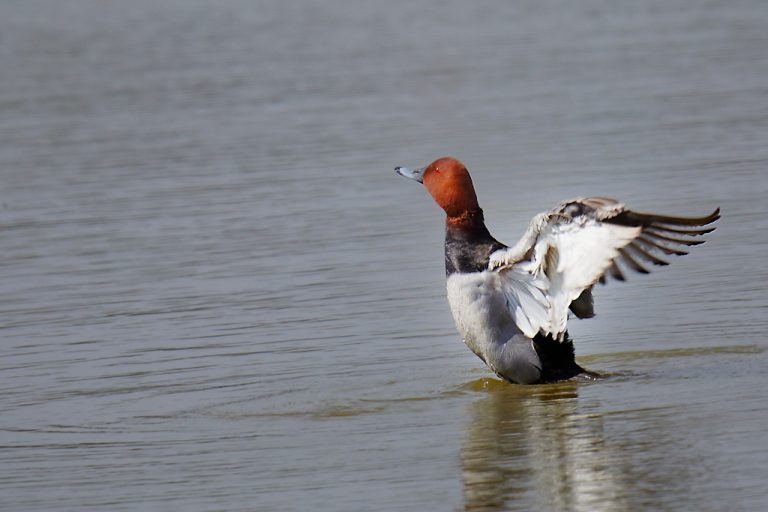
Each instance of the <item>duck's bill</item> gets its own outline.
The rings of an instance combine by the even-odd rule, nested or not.
[[[399,166],[395,168],[396,173],[402,176],[411,179],[423,184],[423,178],[424,168],[414,170],[403,166]]]

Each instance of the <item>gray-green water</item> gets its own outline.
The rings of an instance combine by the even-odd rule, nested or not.
[[[10,0],[0,4],[0,503],[3,511],[162,510],[212,511],[259,510],[762,510],[768,507],[768,373],[766,288],[768,236],[768,3],[760,1],[371,2]],[[498,383],[456,336],[444,296],[442,214],[418,185],[395,177],[394,165],[422,165],[449,153],[469,165],[492,233],[514,243],[532,215],[568,197],[590,194],[615,196],[637,209],[698,216],[720,205],[724,215],[708,243],[656,273],[597,289],[597,319],[572,323],[571,331],[584,366],[612,375],[605,381],[526,387]]]

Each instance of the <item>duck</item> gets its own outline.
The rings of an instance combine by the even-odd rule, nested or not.
[[[625,272],[650,273],[649,266],[667,266],[669,257],[686,255],[689,247],[704,244],[703,236],[715,230],[712,224],[720,218],[720,208],[703,217],[682,217],[636,212],[609,197],[582,197],[564,201],[552,209],[535,215],[519,241],[510,247],[493,237],[486,226],[470,174],[462,162],[452,157],[441,157],[423,168],[395,167],[396,174],[420,182],[445,213],[445,266],[447,298],[456,328],[467,347],[501,379],[516,384],[534,384],[583,379],[598,379],[600,375],[583,368],[576,362],[574,346],[566,328],[570,316],[585,319],[595,317],[593,289],[597,283],[625,280]]]

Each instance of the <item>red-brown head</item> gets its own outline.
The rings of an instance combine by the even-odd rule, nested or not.
[[[456,159],[449,157],[443,157],[433,162],[423,169],[413,170],[403,167],[396,167],[396,173],[423,183],[438,205],[442,207],[449,218],[459,218],[479,211],[479,206],[471,178],[464,164]]]

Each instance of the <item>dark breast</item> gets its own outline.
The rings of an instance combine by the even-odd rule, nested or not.
[[[507,247],[493,238],[488,231],[484,224],[477,226],[473,226],[469,229],[450,225],[446,226],[445,251],[445,258],[446,274],[480,272],[487,269],[490,255],[497,250]]]

